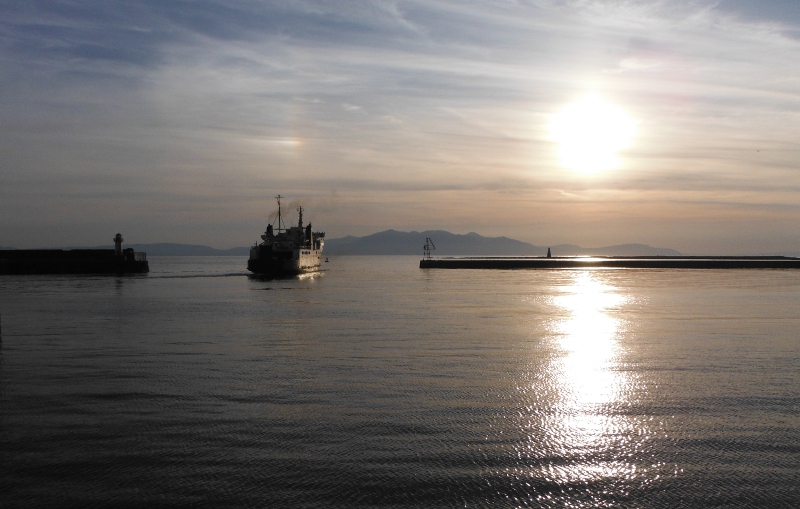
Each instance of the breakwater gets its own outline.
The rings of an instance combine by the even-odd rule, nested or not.
[[[110,274],[145,273],[149,271],[149,267],[145,253],[138,253],[129,248],[117,253],[114,249],[34,250],[0,250],[0,274],[13,275],[38,274]]]
[[[616,268],[665,269],[800,269],[800,258],[780,256],[648,256],[614,257],[595,256],[591,257],[469,257],[424,259],[420,260],[420,268],[455,269],[551,269]]]

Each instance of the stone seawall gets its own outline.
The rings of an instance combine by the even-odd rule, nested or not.
[[[0,274],[11,275],[40,274],[112,274],[145,273],[149,272],[149,266],[144,253],[134,253],[133,249],[128,248],[123,251],[122,256],[117,256],[113,249],[39,250],[0,250]]]
[[[445,258],[424,259],[420,261],[420,268],[459,269],[572,269],[603,268],[678,269],[800,269],[800,258],[773,256],[743,256],[739,257],[721,256],[698,256],[664,257],[657,256],[653,257],[499,257],[492,258],[482,257]]]

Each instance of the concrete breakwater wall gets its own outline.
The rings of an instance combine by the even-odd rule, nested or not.
[[[37,250],[0,250],[0,274],[12,275],[35,274],[107,274],[148,273],[149,267],[145,253],[136,253],[130,247],[117,254],[114,249]]]
[[[420,261],[420,268],[456,269],[581,269],[589,268],[692,269],[800,269],[800,258],[777,256],[678,256],[665,257],[659,256],[644,256],[642,257],[474,257],[424,259]]]

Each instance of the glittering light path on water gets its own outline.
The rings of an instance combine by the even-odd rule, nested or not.
[[[244,276],[240,258],[152,260],[151,276],[138,278],[8,278],[0,280],[3,338],[0,347],[0,500],[4,507],[110,505],[195,505],[219,507],[467,507],[471,508],[566,507],[798,507],[800,499],[800,342],[800,273],[773,271],[570,270],[562,271],[419,271],[415,258],[353,257],[332,260],[324,275],[286,280],[266,280]]]

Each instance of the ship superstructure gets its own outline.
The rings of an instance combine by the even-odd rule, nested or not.
[[[261,236],[262,242],[251,247],[247,269],[254,273],[262,275],[274,276],[291,275],[319,271],[325,236],[325,232],[313,232],[311,223],[304,227],[303,222],[303,208],[298,206],[299,220],[297,226],[286,228],[283,222],[281,206],[281,196],[277,195],[278,213],[275,222],[268,224],[265,233]]]

